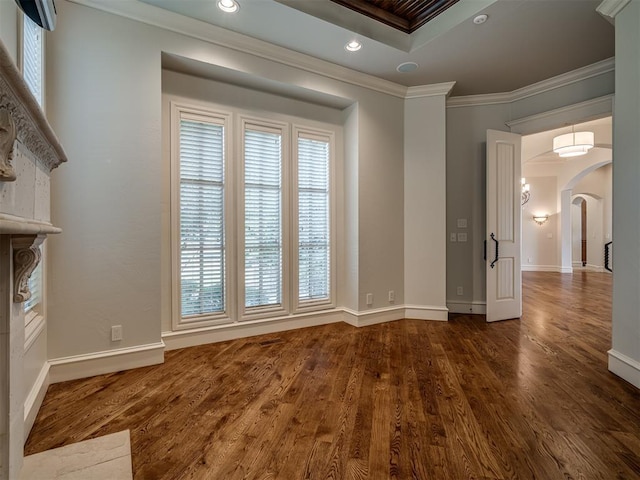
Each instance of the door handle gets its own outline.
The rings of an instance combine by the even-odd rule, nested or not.
[[[493,268],[498,261],[499,259],[499,242],[495,237],[494,233],[491,233],[490,237],[495,243],[495,256],[493,261],[491,262],[490,267]]]

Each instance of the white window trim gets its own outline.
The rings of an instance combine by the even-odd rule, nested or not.
[[[290,311],[290,275],[288,275],[290,262],[289,222],[289,191],[290,149],[289,124],[247,115],[239,115],[239,127],[236,139],[239,143],[238,169],[239,189],[237,214],[238,262],[237,274],[238,278],[238,296],[239,320],[243,321],[287,315]],[[249,126],[253,129],[273,133],[280,133],[282,140],[281,213],[282,219],[281,229],[282,249],[282,296],[280,305],[251,307],[247,308],[245,304],[245,260],[244,256],[245,244],[245,200],[244,191],[245,187],[244,176],[244,131]]]
[[[20,9],[17,16],[18,26],[17,30],[18,36],[18,67],[24,78],[24,23],[25,15]],[[46,112],[46,49],[45,31],[42,30],[41,40],[42,44],[41,46],[42,56],[41,60],[42,74],[41,82],[42,86],[41,93],[42,97],[40,106],[43,112]]]
[[[234,317],[235,297],[235,266],[233,261],[236,255],[233,222],[233,173],[230,167],[230,159],[233,153],[233,147],[230,136],[231,113],[220,110],[203,109],[195,106],[172,101],[170,105],[171,183],[171,260],[172,282],[172,330],[184,330],[230,323]],[[224,242],[225,246],[224,299],[225,308],[223,312],[205,315],[183,318],[181,311],[180,224],[180,119],[184,117],[224,125],[224,199],[225,205],[223,214],[225,218]]]
[[[336,251],[337,247],[336,240],[336,205],[335,190],[336,178],[335,174],[336,152],[336,141],[334,132],[294,124],[292,138],[293,153],[291,162],[292,191],[292,216],[291,243],[294,247],[291,264],[290,276],[292,283],[293,313],[301,313],[327,309],[336,307],[336,269],[337,265],[336,258]],[[300,302],[299,297],[299,257],[298,246],[299,236],[298,215],[299,211],[298,198],[298,140],[300,136],[311,139],[315,138],[321,141],[329,141],[329,206],[330,250],[329,265],[330,273],[329,280],[330,284],[329,293],[329,298]]]
[[[269,112],[267,117],[256,116],[254,111],[207,102],[201,102],[177,97],[169,98],[170,209],[171,267],[171,318],[172,331],[196,331],[236,324],[275,320],[317,311],[329,311],[337,306],[338,276],[337,260],[339,256],[340,246],[336,243],[340,237],[338,211],[340,180],[338,168],[342,161],[340,151],[342,145],[341,126],[292,116]],[[224,118],[225,126],[225,236],[226,253],[225,290],[225,313],[184,321],[181,317],[180,294],[180,221],[179,210],[180,186],[179,153],[180,115],[182,111],[204,118]],[[282,131],[283,164],[282,181],[283,255],[282,259],[283,293],[281,305],[275,306],[245,308],[244,285],[244,124]],[[317,301],[299,302],[298,282],[297,157],[297,132],[330,140],[330,235],[331,239],[330,260],[330,299]]]

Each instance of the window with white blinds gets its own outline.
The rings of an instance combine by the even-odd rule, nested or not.
[[[23,17],[22,65],[23,77],[30,90],[33,94],[41,108],[43,103],[43,30],[24,14]]]
[[[298,205],[298,299],[300,303],[328,299],[330,295],[330,199],[329,179],[330,141],[326,139],[300,134],[297,139]]]
[[[32,273],[28,281],[28,287],[31,293],[31,297],[22,304],[25,312],[35,311],[42,301],[43,288],[42,261],[40,261]]]
[[[335,237],[333,173],[335,146],[335,131],[330,128],[322,130],[273,118],[260,118],[243,111],[208,110],[205,105],[186,105],[177,100],[171,102],[172,244],[172,328],[181,330],[282,316],[332,308],[335,304]]]
[[[245,308],[281,305],[283,284],[282,201],[282,132],[248,125],[244,129],[244,271]]]
[[[225,150],[224,141],[224,125],[214,122],[182,114],[179,126],[179,174],[180,190],[179,194],[180,244],[179,252],[180,270],[180,301],[182,318],[204,316],[225,312],[225,268],[224,165]]]

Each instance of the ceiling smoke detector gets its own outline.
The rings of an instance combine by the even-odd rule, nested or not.
[[[484,14],[480,14],[473,19],[473,23],[477,25],[478,25],[482,24],[486,22],[488,18],[488,15]]]
[[[409,73],[414,71],[418,69],[418,64],[414,62],[404,62],[397,66],[396,70],[401,73]]]

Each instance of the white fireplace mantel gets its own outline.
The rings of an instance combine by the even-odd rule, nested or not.
[[[36,160],[47,168],[49,172],[67,160],[66,154],[57,137],[43,113],[35,98],[31,93],[22,76],[2,42],[0,42],[0,111],[4,110],[8,112],[14,123],[18,141],[35,156]]]
[[[0,40],[0,480],[18,477],[22,466],[24,437],[30,426],[26,425],[24,389],[31,387],[24,377],[25,337],[25,316],[22,302],[30,297],[28,280],[41,258],[40,245],[49,234],[59,234],[61,230],[50,223],[50,172],[68,159],[52,128],[5,47]]]

